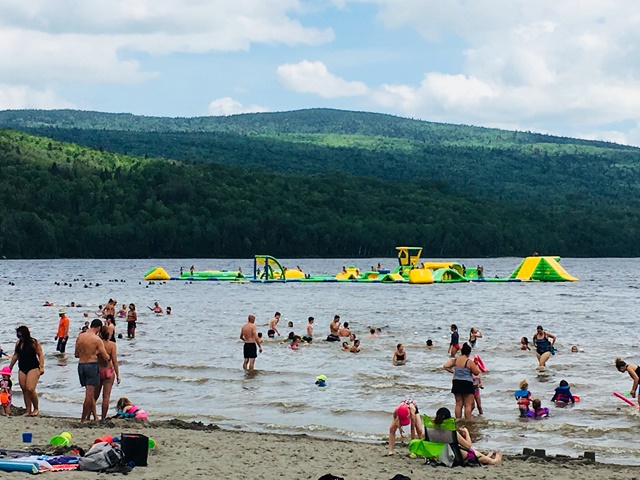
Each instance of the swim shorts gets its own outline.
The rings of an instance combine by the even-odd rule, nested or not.
[[[244,346],[244,358],[247,359],[257,358],[257,347],[256,343],[245,343]]]
[[[81,386],[96,386],[100,385],[99,367],[97,362],[91,362],[87,363],[78,363],[78,373]]]

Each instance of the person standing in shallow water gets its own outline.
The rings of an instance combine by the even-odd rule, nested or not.
[[[541,325],[538,324],[536,333],[533,337],[533,343],[536,349],[536,355],[539,362],[538,370],[541,370],[545,368],[546,363],[554,350],[554,344],[557,338],[552,334],[545,331]]]
[[[255,315],[249,313],[247,322],[241,328],[240,338],[244,343],[243,351],[244,355],[243,369],[250,371],[254,371],[254,366],[258,351],[262,352],[262,348],[260,345],[258,338],[257,329],[255,325]]]

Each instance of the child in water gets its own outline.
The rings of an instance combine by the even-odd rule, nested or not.
[[[551,401],[555,402],[556,406],[563,407],[570,403],[575,405],[575,399],[571,393],[569,383],[565,380],[561,380],[559,386],[555,388],[555,392]]]
[[[545,408],[541,407],[541,402],[538,398],[532,399],[532,403],[533,411],[528,412],[528,416],[535,418],[549,417],[549,409],[545,407]]]
[[[11,371],[8,366],[4,366],[0,371],[2,378],[0,381],[0,403],[3,409],[4,416],[8,416],[10,414],[10,410],[12,397],[12,388]]]
[[[474,402],[479,414],[483,416],[483,410],[481,402],[480,389],[484,389],[483,385],[481,375],[476,375],[472,374],[473,384],[475,389],[474,398]]]
[[[125,397],[121,397],[118,401],[116,406],[117,412],[115,418],[130,418],[142,420],[147,420],[148,416],[146,412],[133,404],[129,399]]]
[[[519,385],[519,389],[514,394],[515,398],[517,402],[520,413],[520,417],[526,417],[530,411],[529,407],[531,402],[531,394],[528,388],[528,382],[523,379]]]

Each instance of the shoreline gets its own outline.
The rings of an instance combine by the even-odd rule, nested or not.
[[[389,479],[399,473],[414,479],[433,478],[434,474],[443,479],[459,479],[461,468],[432,467],[425,465],[422,458],[410,458],[405,447],[398,443],[395,456],[387,457],[386,442],[365,442],[314,437],[307,434],[266,433],[224,429],[215,424],[177,420],[156,420],[145,423],[129,420],[115,419],[94,423],[82,423],[76,418],[44,416],[32,417],[11,416],[0,418],[3,434],[0,440],[0,449],[21,449],[46,446],[50,437],[67,430],[73,435],[72,444],[87,450],[95,439],[107,434],[119,436],[123,433],[139,433],[154,439],[158,446],[149,452],[149,467],[136,467],[129,475],[133,478],[166,478],[172,475],[184,475],[189,478],[266,479],[317,479],[328,473],[347,479]],[[535,476],[546,476],[569,480],[577,477],[592,480],[629,478],[640,477],[640,466],[595,462],[588,460],[560,458],[552,460],[534,457],[526,459],[519,455],[505,455],[502,466],[464,467],[464,474],[470,478],[496,479]],[[33,433],[33,444],[23,444],[21,434],[28,431]],[[74,478],[95,478],[95,472],[74,472]]]

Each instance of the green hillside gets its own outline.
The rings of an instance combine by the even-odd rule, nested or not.
[[[546,253],[582,256],[605,256],[640,255],[639,209],[627,205],[602,202],[596,210],[591,206],[560,204],[543,210],[534,203],[516,203],[457,191],[447,184],[424,180],[402,181],[358,177],[337,173],[308,175],[264,172],[212,163],[185,163],[180,161],[129,156],[56,141],[4,129],[0,133],[0,257],[17,258],[68,257],[200,257],[249,257],[260,251],[283,257],[320,256],[392,256],[394,246],[403,243],[423,245],[427,256],[529,255],[534,250]]]
[[[227,117],[163,118],[64,110],[58,111],[0,111],[0,125],[116,153],[181,160],[191,163],[215,163],[271,172],[309,174],[345,173],[355,176],[375,177],[384,180],[419,181],[426,185],[446,185],[458,191],[504,200],[548,206],[558,203],[587,206],[615,203],[621,204],[636,203],[640,195],[640,149],[615,144],[475,127],[440,124],[370,113],[318,109],[292,112],[247,114]]]

